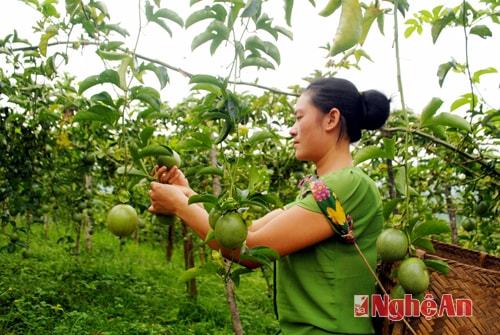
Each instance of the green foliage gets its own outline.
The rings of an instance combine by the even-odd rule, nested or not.
[[[94,247],[91,253],[83,253],[77,262],[51,239],[49,243],[35,238],[31,247],[32,253],[31,258],[8,257],[2,262],[0,288],[0,332],[7,334],[19,333],[28,334],[68,334],[72,333],[87,334],[104,333],[163,334],[167,333],[180,334],[192,333],[199,334],[233,334],[226,305],[223,284],[214,277],[207,277],[199,283],[200,297],[197,302],[187,299],[184,291],[185,285],[177,281],[184,267],[181,255],[174,257],[171,263],[166,264],[163,252],[149,244],[139,245],[127,243],[120,252],[118,240],[107,231],[100,231],[94,234]],[[243,297],[238,301],[241,307],[241,317],[247,334],[265,334],[274,332],[277,327],[272,306],[272,298],[267,295],[266,283],[261,273],[257,272],[243,277],[237,293]],[[42,232],[41,227],[37,227],[35,236]]]

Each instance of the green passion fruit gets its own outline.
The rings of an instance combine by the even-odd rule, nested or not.
[[[235,249],[241,247],[247,236],[248,232],[247,227],[244,221],[238,213],[232,212],[222,216],[217,220],[214,231],[215,238],[221,247],[228,249]]]
[[[409,244],[408,239],[405,233],[399,229],[393,228],[389,228],[382,231],[378,237],[376,243],[377,252],[380,257],[383,261],[389,262],[393,262],[404,258],[408,251]]]
[[[488,213],[489,209],[489,204],[487,201],[483,200],[478,203],[474,205],[474,210],[477,215],[481,217],[486,215]]]
[[[131,235],[137,228],[139,222],[139,218],[136,211],[132,206],[125,204],[118,204],[111,209],[108,213],[107,220],[108,227],[111,232],[115,235],[121,237],[126,237]]]
[[[470,218],[465,218],[461,223],[462,226],[465,231],[469,232],[473,231],[476,227],[476,223]]]
[[[159,167],[161,167],[165,166],[169,169],[170,169],[175,166],[180,167],[182,163],[181,159],[178,153],[177,152],[172,150],[172,155],[168,156],[169,155],[164,155],[158,156],[156,162]]]
[[[416,257],[409,257],[401,262],[398,268],[397,272],[397,276],[400,284],[403,288],[405,292],[413,294],[418,294],[424,292],[428,287],[430,282],[430,278],[429,273],[425,264],[422,260]]]

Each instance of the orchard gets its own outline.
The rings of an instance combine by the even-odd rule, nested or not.
[[[494,1],[455,2],[452,7],[408,1],[281,1],[278,8],[263,0],[191,1],[181,11],[175,1],[120,1],[120,6],[134,7],[138,22],[133,40],[127,26],[116,21],[106,1],[9,0],[2,2],[3,15],[16,15],[8,4],[20,6],[32,15],[30,20],[19,19],[16,26],[0,28],[0,256],[3,264],[0,273],[0,334],[39,333],[67,334],[74,330],[83,333],[154,333],[253,334],[274,333],[276,325],[272,307],[272,260],[278,258],[274,251],[266,248],[245,249],[245,238],[251,221],[294,200],[301,178],[314,172],[314,166],[296,160],[287,128],[294,122],[294,104],[302,89],[313,79],[326,76],[355,77],[373,62],[379,38],[392,40],[385,55],[398,71],[378,81],[392,81],[397,89],[392,99],[398,102],[383,130],[366,134],[353,149],[354,163],[376,181],[384,202],[385,229],[377,243],[380,261],[399,264],[397,295],[423,293],[429,284],[429,271],[445,271],[446,263],[425,264],[416,257],[417,248],[432,251],[432,239],[500,256],[500,104],[484,92],[498,92],[498,64],[478,62],[471,50],[481,49],[490,54],[498,44],[499,4]],[[212,231],[203,242],[175,217],[150,215],[147,191],[155,166],[180,167],[197,194],[188,201],[206,207]],[[327,21],[332,34],[316,48],[323,52],[322,61],[282,88],[266,83],[264,74],[280,77],[280,65],[291,55],[283,46],[294,41],[298,22],[319,20]],[[423,107],[418,111],[406,106],[405,66],[400,54],[416,39],[430,42],[428,53],[433,55],[443,41],[461,47],[447,49],[439,66],[418,69],[435,75],[432,83],[422,82],[421,87],[438,83],[439,91],[418,95]],[[259,270],[248,270],[205,245],[211,238],[227,249],[243,248],[241,257],[263,264]],[[143,53],[141,41],[152,36],[159,48],[166,44],[170,49],[160,57]],[[178,64],[181,54],[201,54],[207,64]],[[185,86],[184,96],[173,103],[171,89]],[[293,51],[308,59],[307,50],[296,44]],[[91,301],[99,303],[101,315],[92,314]],[[210,309],[212,301],[223,301],[219,311]],[[187,49],[181,49],[187,32],[190,37]],[[37,282],[41,285],[35,293],[27,287]],[[213,292],[218,284],[227,297]],[[310,18],[297,11],[306,6]],[[460,40],[450,39],[450,32],[460,35]],[[141,308],[149,315],[140,322]]]

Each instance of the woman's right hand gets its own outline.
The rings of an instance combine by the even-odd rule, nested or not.
[[[180,169],[176,165],[169,170],[166,166],[160,167],[156,165],[152,172],[153,176],[157,177],[158,181],[163,184],[169,184],[181,186],[189,188],[189,183],[188,181]]]

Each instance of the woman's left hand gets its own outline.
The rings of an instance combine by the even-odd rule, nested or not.
[[[182,206],[187,205],[188,199],[186,195],[186,190],[182,187],[178,185],[164,184],[156,182],[152,182],[150,185],[151,188],[148,192],[151,201],[151,205],[148,210],[152,213],[159,214],[170,215],[175,214],[178,208]]]

